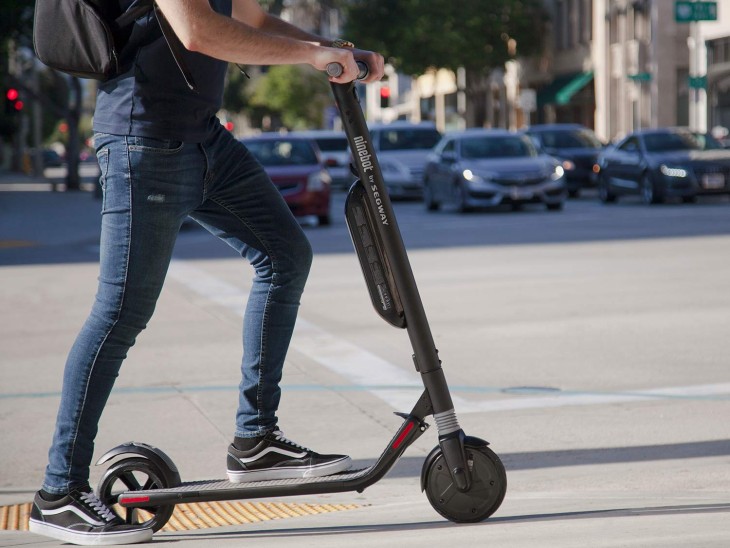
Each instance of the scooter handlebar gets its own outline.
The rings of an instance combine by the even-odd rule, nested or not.
[[[336,62],[332,62],[327,65],[326,69],[326,73],[331,77],[337,77],[341,75],[343,71],[343,68],[341,64]],[[369,73],[369,68],[367,64],[362,61],[358,60],[356,62],[358,66],[359,70],[357,78],[359,81],[367,77]]]

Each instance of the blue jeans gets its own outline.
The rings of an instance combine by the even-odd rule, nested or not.
[[[57,494],[87,483],[98,423],[123,360],[152,315],[161,290],[181,224],[188,215],[232,247],[253,266],[255,274],[244,317],[242,372],[235,435],[243,437],[262,435],[274,429],[280,396],[279,384],[302,293],[311,266],[312,252],[309,242],[281,196],[255,158],[220,125],[203,143],[187,143],[140,137],[99,134],[95,137],[103,190],[99,285],[92,310],[71,350],[66,363],[60,407],[43,488]]]

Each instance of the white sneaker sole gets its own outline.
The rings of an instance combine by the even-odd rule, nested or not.
[[[303,468],[299,467],[283,468],[275,468],[256,471],[227,471],[227,476],[230,482],[235,483],[240,483],[273,480],[313,478],[327,476],[339,473],[351,469],[352,463],[352,459],[348,456],[335,461],[313,467]]]
[[[29,531],[36,534],[41,535],[77,545],[92,546],[107,546],[125,544],[142,543],[150,541],[153,535],[153,530],[150,528],[141,528],[129,531],[125,531],[104,533],[87,533],[74,531],[58,526],[29,519]]]

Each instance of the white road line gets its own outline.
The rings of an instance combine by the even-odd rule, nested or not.
[[[409,411],[415,403],[416,397],[413,388],[421,386],[415,373],[405,370],[362,348],[337,337],[299,316],[291,348],[324,366],[354,385],[361,386],[403,386],[404,390],[379,390],[375,387],[369,391],[398,411]],[[599,393],[563,392],[542,396],[505,397],[485,399],[467,399],[451,394],[458,414],[606,404],[616,403],[649,401],[662,398],[707,397],[730,394],[730,383],[720,384],[662,388],[603,394]],[[168,276],[211,302],[235,312],[243,318],[247,293],[241,288],[215,277],[185,261],[173,260],[170,266]]]

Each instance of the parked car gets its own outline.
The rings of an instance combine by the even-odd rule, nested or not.
[[[42,150],[42,159],[44,168],[53,167],[61,167],[63,164],[63,160],[59,154],[53,149],[46,148]]]
[[[599,155],[597,164],[599,196],[604,203],[615,202],[621,194],[640,194],[645,203],[651,204],[660,203],[671,197],[679,197],[685,202],[694,202],[699,194],[730,193],[730,151],[722,149],[707,149],[705,144],[700,144],[693,133],[684,128],[660,128],[641,130],[631,133]]]
[[[578,124],[541,124],[529,126],[525,131],[543,151],[557,158],[565,171],[566,184],[570,197],[578,197],[582,188],[595,186],[595,179],[593,171],[598,155],[603,150],[604,145],[590,129]]]
[[[390,197],[394,199],[421,198],[423,193],[423,174],[428,155],[441,138],[441,134],[432,123],[416,123],[397,121],[389,124],[375,125],[369,128],[374,148],[377,153],[383,176]]]
[[[355,178],[350,169],[351,159],[347,138],[344,132],[329,130],[309,130],[294,132],[293,134],[314,140],[320,152],[323,162],[331,177],[333,187],[346,189],[350,187]]]
[[[443,204],[455,204],[461,212],[478,207],[495,206],[505,203],[518,207],[526,203],[543,203],[550,210],[559,210],[563,208],[566,197],[566,188],[564,170],[559,161],[549,155],[539,152],[527,136],[505,130],[493,129],[471,129],[446,135],[435,148],[426,167],[424,177],[424,201],[428,210],[436,210]]]
[[[271,133],[241,140],[244,145],[255,155],[279,190],[296,217],[316,216],[320,225],[328,225],[331,221],[330,207],[331,187],[331,178],[324,166],[315,144],[311,139],[290,134]]]

